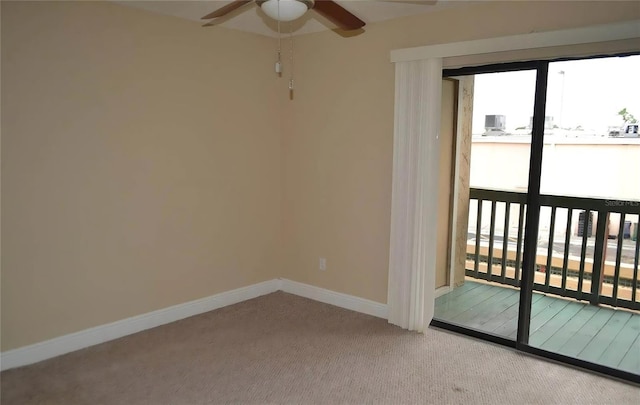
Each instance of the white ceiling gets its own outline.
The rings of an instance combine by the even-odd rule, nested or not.
[[[336,2],[368,24],[379,21],[428,12],[452,6],[455,0],[421,0],[414,1],[392,0],[385,1],[379,0],[337,0]],[[206,22],[199,18],[231,2],[230,0],[214,0],[202,1],[185,0],[163,1],[149,0],[127,1],[121,0],[116,2],[125,5],[159,13],[187,19],[202,24]],[[273,37],[277,37],[277,23],[265,15],[259,7],[254,4],[250,4],[225,16],[215,20],[217,25],[224,27]],[[334,25],[316,12],[312,11],[306,13],[303,17],[291,23],[291,27],[295,35],[334,29]],[[281,28],[284,32],[289,33],[289,23],[282,23]],[[215,26],[202,29],[211,29],[215,30]]]

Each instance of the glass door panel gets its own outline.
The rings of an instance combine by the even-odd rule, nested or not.
[[[471,146],[468,173],[457,173],[469,182],[469,215],[466,250],[462,271],[465,275],[452,290],[436,299],[435,319],[440,321],[515,341],[517,335],[522,261],[531,143],[531,130],[536,82],[536,70],[520,70],[474,75],[473,96],[473,111],[460,119],[471,121]]]
[[[640,210],[640,141],[636,116],[640,117],[640,56],[630,56],[555,62],[549,64],[541,186],[541,203],[534,282],[534,290],[545,295],[547,303],[532,303],[529,346],[635,374],[640,374],[640,302],[638,262],[640,248],[637,233]]]

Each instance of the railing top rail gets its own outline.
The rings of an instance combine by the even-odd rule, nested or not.
[[[526,203],[527,194],[520,192],[497,190],[484,189],[470,188],[470,199],[479,199],[489,201],[494,201],[516,203]]]
[[[542,206],[552,206],[579,209],[588,209],[592,211],[612,212],[616,213],[635,214],[640,214],[640,202],[636,201],[630,201],[611,199],[603,199],[583,197],[558,196],[550,195],[540,195],[540,202]]]
[[[598,211],[631,214],[640,214],[640,201],[626,200],[608,199],[584,197],[545,195],[540,195],[540,201],[541,205],[546,206]],[[470,188],[470,199],[479,199],[489,201],[494,201],[514,203],[526,203],[526,193],[513,191],[495,190]]]

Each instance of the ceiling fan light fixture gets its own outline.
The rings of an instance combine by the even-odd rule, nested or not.
[[[278,21],[285,22],[292,21],[300,17],[313,7],[313,0],[268,0],[258,3],[264,12],[268,16]]]

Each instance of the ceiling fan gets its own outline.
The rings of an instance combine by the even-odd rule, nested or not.
[[[295,20],[303,15],[309,10],[314,10],[344,30],[355,30],[363,27],[366,23],[335,2],[330,0],[234,0],[234,1],[202,17],[203,20],[213,19],[224,16],[250,3],[254,2],[270,17],[278,21],[286,22]],[[205,26],[215,25],[211,22],[204,25]]]

